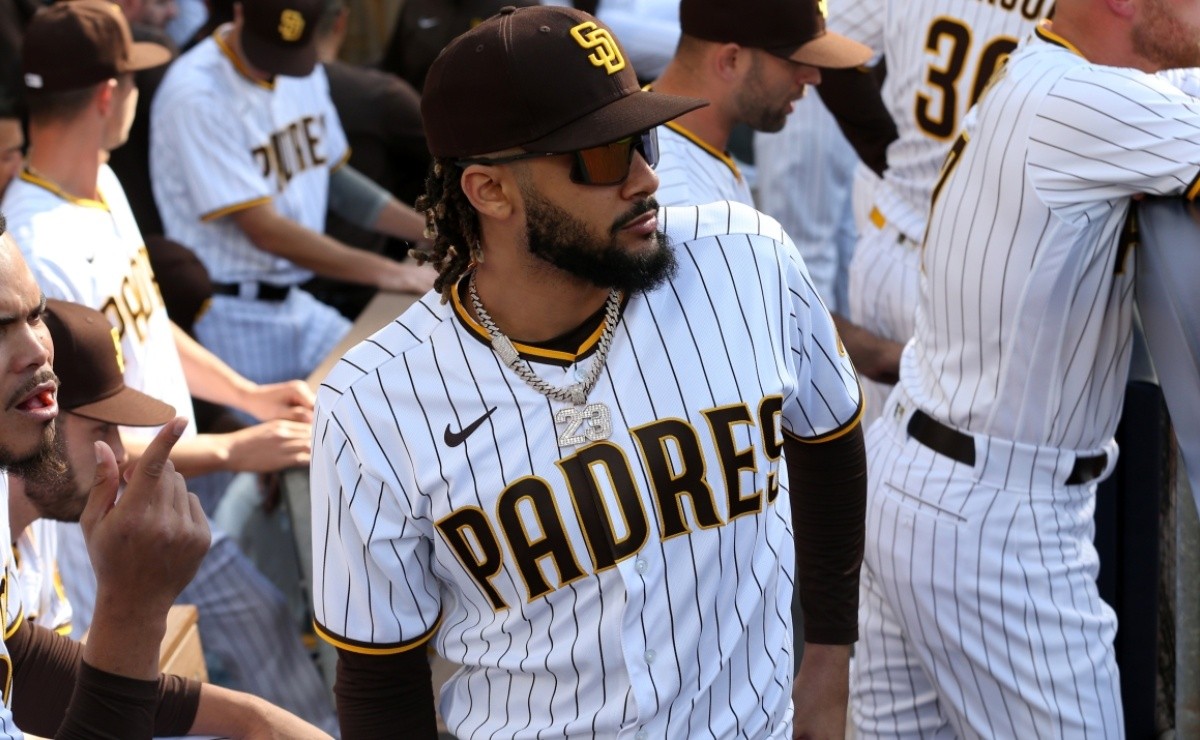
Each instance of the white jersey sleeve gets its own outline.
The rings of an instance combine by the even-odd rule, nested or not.
[[[4,616],[3,638],[7,639],[16,631],[24,617],[11,548],[6,546],[0,549],[0,611]],[[21,740],[24,736],[18,728],[12,715],[13,679],[13,665],[4,641],[0,639],[0,740]],[[9,525],[8,505],[0,506],[0,542],[12,543]],[[0,471],[0,501],[7,502],[9,495],[7,474]]]
[[[736,163],[728,153],[717,151],[677,123],[672,123],[658,127],[660,158],[656,170],[659,180],[659,187],[655,194],[656,200],[663,206],[686,205],[699,205],[727,199],[753,207],[753,197],[748,182]]]
[[[66,595],[57,564],[58,541],[57,536],[58,529],[53,521],[40,519],[29,525],[17,539],[15,547],[18,554],[17,571],[21,600],[25,608],[26,618],[35,623],[64,635],[70,635],[73,612]]]

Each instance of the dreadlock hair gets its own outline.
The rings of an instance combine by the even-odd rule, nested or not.
[[[426,220],[425,237],[433,241],[427,249],[413,250],[412,254],[421,263],[430,263],[439,273],[433,287],[441,293],[441,303],[447,302],[460,277],[476,264],[483,262],[478,215],[461,188],[461,169],[450,159],[434,158],[427,175],[425,191],[415,202],[417,212],[423,212]]]

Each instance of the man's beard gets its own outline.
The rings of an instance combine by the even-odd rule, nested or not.
[[[66,434],[57,421],[52,426],[55,430],[52,440],[36,457],[36,462],[29,465],[25,471],[17,474],[24,478],[26,497],[32,502],[40,517],[57,521],[78,522],[87,499],[75,489],[75,475],[67,455],[66,444]]]
[[[651,290],[673,276],[677,267],[676,258],[663,233],[658,231],[653,237],[655,248],[634,252],[626,251],[618,242],[618,233],[629,222],[659,207],[654,198],[646,198],[616,220],[610,228],[608,242],[596,237],[583,222],[573,216],[570,212],[551,203],[529,188],[522,188],[527,214],[527,238],[531,253],[560,269],[600,287],[615,288],[628,293]]]
[[[32,453],[16,459],[8,448],[0,448],[0,468],[13,475],[23,478],[32,485],[32,481],[57,482],[59,486],[64,485],[70,470],[66,457],[65,444],[60,434],[56,423],[49,423],[45,428],[39,445]]]
[[[1164,0],[1153,0],[1144,5],[1142,20],[1132,28],[1131,39],[1134,49],[1138,54],[1154,63],[1161,69],[1174,69],[1200,66],[1200,36],[1195,28],[1188,26],[1171,16]]]

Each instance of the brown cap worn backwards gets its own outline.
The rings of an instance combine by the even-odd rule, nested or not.
[[[707,104],[702,100],[644,91],[639,86],[635,72],[609,29],[589,14],[570,8],[551,6],[534,6],[518,8],[509,7],[452,41],[435,60],[426,79],[421,105],[428,146],[434,157],[451,158],[484,155],[515,147],[546,153],[563,153],[613,142],[665,122]]]
[[[31,93],[64,91],[84,88],[125,73],[151,68],[167,63],[171,57],[170,50],[158,44],[132,41],[128,24],[119,6],[106,0],[72,0],[42,7],[34,15],[24,33],[22,45],[22,70],[26,90]]]
[[[326,0],[241,0],[243,24],[240,41],[242,49],[248,61],[256,68],[275,75],[303,77],[311,74],[317,62],[317,46],[314,34],[327,5]]]
[[[708,41],[762,49],[774,55],[809,65],[834,69],[855,67],[867,62],[874,55],[870,48],[838,34],[825,31],[826,0],[680,0],[680,24],[683,34]]]
[[[77,304],[56,300],[48,300],[45,321],[51,335],[55,352],[54,369],[60,380],[57,400],[61,409],[93,420],[129,426],[155,426],[167,423],[176,415],[173,407],[125,385],[123,378],[123,362],[118,335],[105,316],[96,310]]]

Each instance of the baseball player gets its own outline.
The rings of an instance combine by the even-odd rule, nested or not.
[[[235,373],[169,322],[139,231],[119,183],[109,168],[100,164],[102,153],[121,144],[136,97],[131,71],[166,60],[166,49],[152,44],[130,44],[126,22],[117,7],[102,0],[80,0],[43,8],[28,28],[23,49],[30,116],[30,149],[27,169],[6,191],[2,204],[13,232],[46,294],[103,311],[120,335],[127,384],[170,404],[189,420],[189,431],[172,452],[181,472],[189,476],[218,470],[272,471],[308,462],[310,392],[298,382],[257,386]],[[211,551],[185,598],[200,609],[202,640],[241,686],[332,729],[335,722],[326,689],[297,635],[281,594],[250,563],[231,540],[218,531]],[[77,555],[60,559],[76,614],[75,629],[86,631],[91,611],[92,579],[77,526],[63,524],[60,547]],[[211,399],[266,418],[286,416],[227,435],[196,435],[189,386]],[[134,456],[146,443],[145,430],[130,429],[125,440]]]
[[[134,567],[119,586],[111,582],[112,566],[101,568],[106,595],[89,640],[111,641],[113,634],[122,634],[120,683],[80,665],[80,646],[44,628],[60,616],[45,609],[61,603],[23,602],[30,563],[22,550],[17,574],[8,570],[1,599],[6,617],[5,643],[11,646],[11,662],[4,660],[4,703],[17,691],[23,695],[16,714],[23,730],[54,737],[150,737],[200,733],[242,738],[264,732],[293,738],[328,738],[325,734],[258,698],[172,676],[158,676],[158,651],[166,621],[142,624],[136,616],[139,606],[165,610],[173,597],[145,589],[159,574],[144,557],[160,558],[176,580],[196,570],[187,566],[189,558],[199,559],[207,544],[207,532],[197,498],[188,497],[196,533],[183,531],[169,517],[161,520],[176,531],[157,529],[152,518],[168,512],[188,494],[168,463],[157,477],[172,487],[152,489],[153,500],[146,502],[135,472],[121,501],[148,506],[159,500],[169,511],[148,513],[151,518],[124,524],[164,539],[154,551],[140,551],[129,531],[122,535],[129,545],[116,553]],[[123,385],[119,345],[104,315],[80,305],[43,300],[27,318],[33,331],[17,332],[10,326],[5,335],[45,336],[44,357],[52,337],[63,384],[55,394],[56,378],[47,370],[34,390],[44,417],[53,417],[46,445],[33,461],[16,461],[7,474],[0,473],[0,491],[7,503],[0,518],[0,533],[7,537],[10,509],[13,526],[23,529],[32,518],[44,515],[75,520],[96,518],[95,505],[116,494],[117,466],[125,457],[116,423],[160,424],[173,418],[172,407]],[[23,289],[37,287],[8,236],[4,238],[1,273]],[[0,710],[0,738],[21,737],[5,710]],[[165,462],[169,439],[183,430],[182,422],[156,442],[158,459]],[[92,492],[97,478],[108,481],[109,494]],[[145,659],[143,680],[126,672]],[[72,696],[76,671],[87,680]],[[39,549],[53,561],[53,551],[39,541]],[[143,459],[153,462],[157,455],[152,448]],[[12,295],[6,295],[0,302],[10,307]],[[93,547],[99,542],[93,527],[91,538]],[[98,449],[108,462],[99,465]],[[114,623],[112,604],[119,604]],[[141,725],[153,718],[153,728]]]
[[[412,242],[424,238],[421,216],[377,187],[371,188],[343,166],[348,154],[345,137],[329,94],[327,78],[317,59],[315,30],[326,4],[321,0],[250,0],[235,4],[235,21],[222,27],[171,64],[152,102],[150,165],[155,197],[167,236],[194,249],[214,281],[213,305],[195,324],[196,338],[237,371],[257,383],[307,378],[347,332],[350,321],[297,286],[314,275],[391,290],[424,292],[433,281],[430,270],[342,244],[322,234],[332,188],[354,204],[352,221]]]
[[[318,632],[339,647],[338,708],[345,735],[433,726],[425,643],[461,668],[441,690],[441,714],[456,737],[791,737],[794,716],[797,734],[844,735],[846,672],[853,617],[862,472],[857,378],[791,244],[776,222],[740,203],[655,210],[656,126],[703,102],[639,89],[634,71],[607,27],[581,11],[555,7],[506,9],[450,44],[430,70],[421,107],[435,163],[423,203],[437,236],[428,256],[439,269],[438,288],[335,365],[318,393],[312,478],[315,610]],[[806,650],[793,693],[790,608],[792,580],[799,578],[806,608]]]
[[[1200,66],[1200,6],[1146,2],[1126,10],[1098,0],[1058,0],[1054,15],[1013,51],[966,118],[936,184],[921,261],[922,277],[913,338],[903,353],[900,381],[868,436],[870,484],[860,643],[853,671],[854,719],[860,736],[1057,737],[1122,737],[1123,723],[1113,643],[1116,617],[1096,593],[1097,555],[1092,543],[1095,486],[1116,464],[1115,431],[1129,371],[1134,262],[1122,233],[1131,196],[1142,193],[1196,197],[1200,190],[1200,102],[1152,73],[1160,69]]]
[[[874,96],[890,115],[896,127],[886,151],[886,169],[876,189],[850,263],[848,318],[855,324],[883,338],[904,344],[912,334],[919,279],[920,245],[925,233],[926,215],[934,183],[966,113],[1004,58],[1052,8],[1052,0],[1036,0],[1020,3],[981,3],[974,0],[928,0],[918,3],[889,0],[843,0],[830,20],[830,27],[879,51],[888,66],[882,87],[863,78],[861,85],[846,85],[847,77],[868,77],[857,71],[833,72],[820,93],[837,113],[857,113],[863,106],[862,94]],[[871,380],[864,384],[868,421],[878,417],[895,377],[883,382]]]
[[[662,160],[658,172],[661,182],[659,198],[666,205],[707,203],[717,200],[731,200],[754,205],[750,187],[726,148],[734,126],[742,123],[757,131],[779,131],[806,87],[821,82],[819,67],[855,66],[865,62],[872,56],[869,48],[825,31],[824,4],[809,0],[793,3],[755,1],[736,5],[716,0],[684,0],[680,4],[681,41],[673,59],[653,85],[655,91],[706,98],[715,104],[672,120],[659,135]]]

